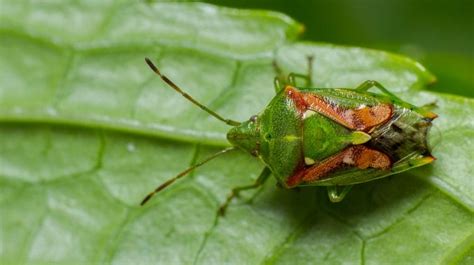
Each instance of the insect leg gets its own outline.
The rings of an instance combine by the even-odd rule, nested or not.
[[[271,174],[270,168],[266,167],[265,167],[257,179],[253,184],[244,186],[237,187],[233,188],[227,197],[226,201],[220,206],[218,212],[221,216],[225,215],[226,210],[229,204],[232,200],[235,197],[239,196],[239,193],[244,190],[253,189],[257,188],[263,185],[268,178]]]
[[[305,80],[305,86],[309,88],[312,84],[312,77],[313,61],[314,57],[312,55],[308,55],[310,56],[307,56],[307,73],[305,74],[295,73],[291,73],[285,78],[283,72],[281,68],[277,63],[276,60],[273,60],[273,66],[274,70],[277,75],[275,79],[275,89],[277,93],[284,87],[287,85],[296,86],[297,86],[296,79],[299,78]],[[277,86],[277,82],[279,83]]]
[[[309,87],[311,83],[311,77],[303,74],[294,73],[290,73],[287,78],[288,79],[288,83],[293,86],[297,86],[296,79],[296,78],[300,78],[305,80],[305,83],[306,87]]]
[[[274,80],[274,84],[275,92],[278,93],[282,90],[285,85],[286,79],[281,68],[278,64],[276,60],[275,59],[272,61],[272,65],[276,76]]]
[[[343,186],[343,190],[340,192],[338,192],[338,187],[336,186],[328,186],[327,188],[328,196],[331,202],[341,202],[351,189],[353,185],[349,185],[347,186]]]
[[[309,87],[312,85],[312,78],[313,66],[314,56],[312,55],[308,55],[307,58],[307,77],[308,77],[306,86]]]
[[[275,77],[274,80],[274,85],[275,91],[276,93],[280,92],[283,88],[281,81],[278,77]]]
[[[307,87],[311,87],[312,83],[312,78],[313,64],[314,56],[310,55],[309,55],[305,58],[307,58],[307,74],[291,73],[288,76],[288,83],[293,86],[297,86],[296,82],[296,78],[300,78],[305,80],[305,86]]]
[[[375,87],[377,88],[384,93],[393,98],[399,101],[403,101],[402,102],[404,101],[402,100],[388,90],[378,82],[374,80],[366,80],[356,88],[355,89],[356,91],[361,92],[365,92],[369,90],[370,88]]]
[[[354,89],[359,92],[365,92],[369,90],[370,88],[375,87],[387,95],[395,101],[400,105],[408,109],[414,110],[422,115],[427,118],[434,119],[438,116],[427,108],[421,107],[421,108],[414,106],[411,104],[401,99],[391,92],[378,82],[374,80],[367,80]]]

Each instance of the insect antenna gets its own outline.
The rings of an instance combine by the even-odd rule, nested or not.
[[[208,157],[202,161],[194,165],[183,171],[174,177],[169,179],[161,184],[156,189],[151,192],[144,198],[140,204],[142,206],[148,201],[156,194],[170,185],[177,180],[185,176],[192,171],[197,168],[203,165],[211,160],[228,152],[236,150],[236,148],[234,147],[230,147],[225,149],[224,149]]]
[[[195,100],[195,99],[181,89],[173,82],[167,77],[160,72],[157,67],[153,64],[149,58],[145,58],[145,60],[149,67],[166,83],[172,88],[179,93],[184,97],[200,108],[216,118],[224,122],[229,125],[234,126],[240,125],[241,123],[230,119],[226,119],[221,116],[204,105]]]

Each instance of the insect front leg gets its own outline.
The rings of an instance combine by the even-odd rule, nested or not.
[[[349,185],[347,186],[343,186],[343,190],[340,192],[338,192],[338,186],[328,186],[327,188],[328,196],[331,202],[335,203],[337,202],[341,202],[351,189],[353,185]]]
[[[282,82],[281,81],[279,77],[275,77],[274,80],[274,85],[275,91],[278,95],[278,91],[279,93],[283,88]]]
[[[272,173],[268,167],[265,167],[257,179],[253,184],[244,186],[236,187],[232,189],[232,190],[227,197],[226,201],[220,206],[218,211],[219,215],[224,216],[227,208],[230,203],[234,197],[238,197],[240,192],[244,190],[254,189],[259,187],[262,186]]]

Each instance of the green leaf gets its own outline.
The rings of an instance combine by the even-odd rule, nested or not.
[[[293,42],[302,27],[284,15],[270,12],[233,10],[198,4],[77,1],[73,3],[2,1],[0,12],[0,81],[0,255],[2,264],[256,264],[366,263],[371,264],[445,264],[472,260],[474,194],[472,152],[474,148],[474,100],[465,98],[421,91],[433,78],[422,66],[407,58],[383,52],[322,44]],[[218,158],[161,193],[144,207],[137,206],[143,196],[161,182],[225,145],[226,127],[193,106],[163,84],[145,65],[143,57],[151,57],[165,74],[198,99],[226,117],[242,120],[261,110],[273,95],[273,58],[287,71],[304,72],[305,58],[309,53],[316,57],[314,73],[315,85],[352,87],[367,79],[376,79],[405,99],[417,104],[436,102],[439,116],[431,133],[431,140],[437,161],[432,165],[391,177],[356,186],[342,203],[332,205],[321,188],[304,188],[300,192],[277,189],[273,180],[258,191],[249,191],[231,204],[226,218],[216,219],[216,209],[233,186],[251,183],[257,176],[263,165],[244,153],[234,153]]]

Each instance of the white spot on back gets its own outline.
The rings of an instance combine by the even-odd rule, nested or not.
[[[313,160],[313,159],[309,157],[305,157],[304,160],[306,165],[310,165],[315,164],[315,160]]]
[[[352,159],[351,155],[346,155],[345,157],[344,155],[343,161],[345,164],[349,164],[350,165],[354,164],[354,160]]]
[[[316,114],[316,112],[312,110],[309,110],[305,111],[303,115],[303,119],[306,119],[310,117],[315,114]]]

